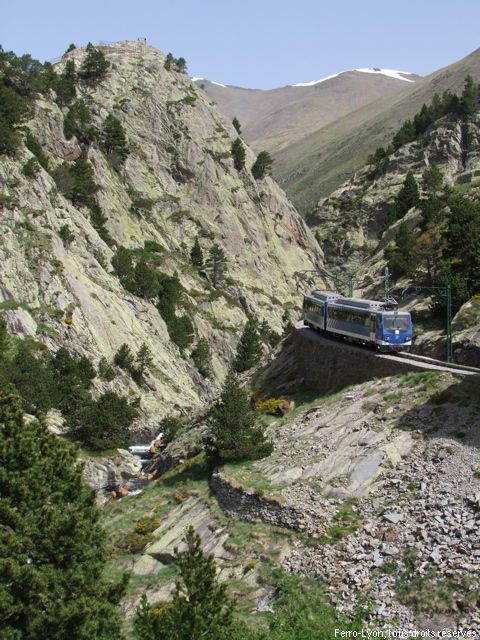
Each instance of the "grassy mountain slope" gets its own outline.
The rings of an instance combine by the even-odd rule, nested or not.
[[[338,118],[358,109],[364,105],[402,88],[407,82],[378,73],[368,73],[351,70],[309,86],[288,86],[272,90],[252,90],[229,86],[223,86],[204,80],[196,80],[196,86],[202,85],[209,96],[215,100],[219,109],[231,119],[235,116],[239,119],[245,140],[257,151],[264,149],[278,154],[285,148]],[[415,82],[419,77],[410,73],[404,77]]]
[[[388,145],[392,137],[404,121],[420,111],[422,104],[430,102],[434,94],[449,90],[460,93],[466,76],[470,74],[475,78],[480,77],[480,48],[463,59],[419,80],[414,84],[405,85],[398,91],[383,97],[372,103],[331,123],[275,154],[274,174],[297,207],[303,212],[308,212],[321,197],[329,193],[364,164],[368,156],[379,146]]]

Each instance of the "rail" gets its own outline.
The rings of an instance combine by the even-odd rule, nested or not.
[[[441,367],[449,370],[476,373],[474,374],[480,375],[480,369],[472,366],[463,365],[455,363],[450,363],[443,361],[415,354],[402,352],[395,353],[395,355],[403,359],[416,361],[421,362],[427,365],[431,364],[432,366]]]

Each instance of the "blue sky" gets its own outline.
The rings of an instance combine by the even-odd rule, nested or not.
[[[367,67],[379,67],[408,71],[426,75],[467,55],[480,46],[480,0],[404,0],[395,3],[391,0],[238,0],[234,2],[227,0],[134,0],[78,0],[74,2],[54,0],[18,0],[3,4],[0,17],[0,44],[18,54],[27,53],[42,61],[59,57],[73,41],[78,47],[93,42],[147,37],[147,42],[161,50],[186,59],[189,74],[243,87],[268,89],[305,81],[315,80],[347,69]]]

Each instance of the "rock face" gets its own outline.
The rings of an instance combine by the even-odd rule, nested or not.
[[[427,131],[422,142],[412,142],[401,147],[389,157],[388,165],[375,173],[373,165],[367,165],[327,197],[320,200],[309,220],[311,227],[318,230],[325,253],[331,260],[334,256],[353,268],[360,263],[364,265],[358,276],[363,277],[372,271],[374,261],[378,262],[378,255],[371,261],[365,260],[365,253],[377,246],[379,233],[387,208],[399,191],[409,170],[413,173],[420,188],[422,184],[422,173],[435,162],[444,175],[444,185],[451,186],[459,182],[470,182],[480,175],[480,112],[470,122],[462,123],[456,118],[444,117]],[[379,247],[382,251],[386,243],[393,239],[394,234],[385,234]],[[416,220],[412,219],[409,226],[415,226]]]
[[[10,331],[18,336],[32,335],[53,351],[64,344],[75,356],[85,355],[96,365],[103,356],[111,363],[114,352],[125,342],[135,353],[144,342],[153,354],[152,373],[148,375],[148,389],[140,390],[129,377],[118,377],[111,383],[95,381],[99,391],[106,387],[141,398],[142,416],[137,426],[145,433],[153,433],[158,419],[167,413],[181,413],[200,407],[214,395],[232,357],[249,309],[278,331],[285,306],[299,304],[293,273],[321,264],[321,253],[311,233],[280,189],[269,177],[256,182],[249,169],[255,157],[247,147],[247,168],[237,172],[229,152],[237,133],[221,118],[204,93],[196,89],[187,76],[164,69],[165,55],[144,43],[124,41],[103,50],[111,65],[105,79],[94,88],[77,87],[77,98],[84,100],[92,114],[92,125],[101,131],[105,118],[112,113],[125,127],[130,152],[125,162],[116,172],[95,142],[86,148],[63,134],[63,120],[68,108],[60,109],[51,96],[34,101],[34,118],[26,124],[42,145],[52,167],[83,155],[93,168],[95,181],[100,187],[96,199],[106,220],[105,227],[115,243],[136,251],[134,262],[141,259],[145,241],[154,242],[156,267],[168,275],[177,272],[186,293],[182,313],[186,313],[194,324],[196,339],[207,338],[212,356],[212,378],[206,381],[188,357],[183,358],[170,338],[165,324],[152,302],[125,291],[109,264],[113,254],[92,225],[87,209],[76,207],[60,194],[52,177],[42,169],[31,179],[22,174],[22,166],[31,155],[24,147],[16,158],[0,158],[0,191],[4,197],[0,228],[0,296]],[[190,263],[190,251],[197,236],[205,256],[215,242],[223,249],[227,258],[227,280],[217,291]],[[67,54],[55,68],[60,73],[67,59],[74,59],[78,69],[86,50],[77,49]],[[136,198],[148,199],[150,209],[136,214],[132,204]],[[67,224],[75,239],[64,244],[58,232]]]
[[[116,454],[104,457],[100,460],[89,458],[85,459],[84,477],[88,484],[93,488],[99,492],[116,491],[122,488],[126,488],[129,482],[140,474],[142,467],[140,460],[134,456],[129,451],[122,449],[118,449]]]

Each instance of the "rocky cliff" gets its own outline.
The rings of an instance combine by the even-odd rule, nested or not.
[[[66,140],[63,123],[69,108],[57,106],[54,91],[33,101],[33,116],[26,124],[48,158],[50,173],[41,168],[33,175],[26,176],[22,168],[32,155],[22,144],[15,157],[2,156],[0,163],[1,218],[0,223],[0,304],[11,333],[18,336],[30,335],[53,350],[66,345],[73,355],[86,355],[95,366],[103,356],[109,361],[124,342],[136,353],[143,342],[154,356],[146,388],[141,389],[127,376],[115,378],[114,382],[96,381],[98,389],[108,387],[141,398],[143,430],[153,430],[160,416],[199,408],[214,395],[234,352],[249,310],[278,332],[285,309],[298,306],[298,295],[292,276],[295,271],[312,268],[321,261],[321,252],[314,238],[280,188],[268,177],[256,181],[249,172],[255,155],[246,147],[246,168],[236,171],[231,154],[231,144],[238,134],[217,112],[205,94],[194,86],[185,74],[167,70],[163,53],[140,42],[123,41],[101,49],[110,64],[106,77],[96,85],[77,84],[77,99],[83,100],[92,114],[91,126],[100,130],[109,114],[119,120],[126,134],[129,154],[124,163],[114,167],[96,140],[85,145],[74,136]],[[185,292],[181,310],[193,323],[196,339],[205,338],[211,350],[213,376],[205,380],[189,357],[171,341],[164,321],[151,300],[128,293],[113,270],[110,262],[117,246],[126,246],[136,263],[143,259],[168,276],[176,272]],[[53,167],[79,158],[87,159],[99,189],[94,197],[105,220],[100,236],[87,210],[65,197],[51,175]],[[206,274],[193,267],[189,256],[196,237],[205,255],[216,242],[227,257],[227,277],[221,287],[213,287]],[[54,68],[60,74],[69,60],[74,60],[78,70],[87,53],[83,48],[68,52]],[[73,237],[66,242],[59,231],[67,226]]]

